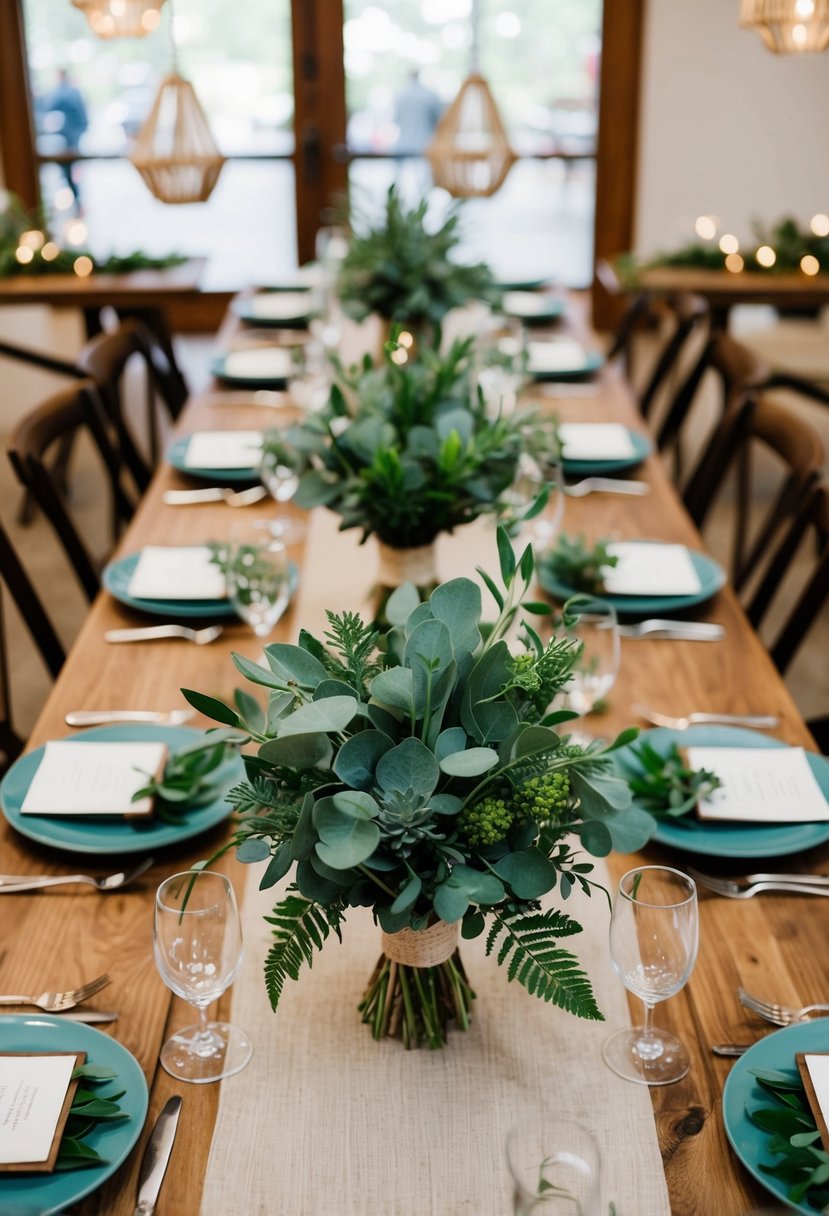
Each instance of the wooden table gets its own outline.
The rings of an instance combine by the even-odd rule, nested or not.
[[[746,1022],[734,995],[737,983],[799,1005],[826,997],[829,903],[780,896],[737,903],[701,895],[701,950],[696,970],[686,990],[661,1007],[659,1018],[688,1043],[694,1063],[684,1081],[652,1093],[673,1211],[684,1216],[728,1216],[762,1204],[765,1194],[738,1164],[725,1141],[719,1097],[730,1065],[709,1053],[712,1042],[752,1038],[760,1026]],[[156,1066],[160,1046],[172,1029],[192,1019],[182,1002],[174,1001],[155,971],[151,943],[152,893],[161,878],[209,855],[223,836],[220,828],[209,837],[169,852],[136,887],[104,897],[73,887],[41,894],[4,897],[0,936],[4,990],[34,992],[53,985],[64,986],[108,970],[114,979],[101,1005],[121,1011],[113,1035],[137,1056],[152,1086],[148,1128],[170,1094],[183,1089]],[[692,709],[781,714],[780,739],[809,746],[810,738],[794,704],[730,591],[724,590],[699,615],[724,624],[728,640],[717,644],[625,640],[621,673],[608,713],[595,724],[603,734],[632,722],[635,700],[672,713]],[[135,623],[137,616],[102,594],[96,601],[33,734],[31,747],[67,733],[62,717],[69,709],[125,707],[165,710],[180,705],[179,688],[188,685],[227,699],[238,681],[228,656],[233,648],[255,656],[259,647],[244,625],[230,623],[219,641],[204,648],[181,642],[107,647],[102,638],[106,628]],[[652,488],[647,498],[596,495],[567,502],[566,529],[597,537],[612,532],[701,545],[657,458],[649,458],[641,472]],[[300,624],[317,630],[325,607],[353,608],[373,579],[374,554],[326,543],[323,551],[294,552],[306,571],[292,610],[282,621],[275,636],[294,641]],[[184,486],[187,479],[164,465],[158,472],[120,549],[127,554],[148,543],[183,544],[227,537],[236,513],[223,505],[172,509],[161,504],[164,489]],[[193,1086],[189,1088],[172,1167],[162,1193],[158,1216],[197,1216],[218,1097],[217,1086]],[[178,428],[258,428],[276,423],[279,413],[208,395],[190,402]],[[607,372],[598,396],[556,400],[555,407],[562,419],[617,420],[640,427],[630,393],[620,379]],[[78,861],[30,844],[3,824],[0,828],[0,870],[8,872],[64,872]],[[84,1214],[131,1215],[145,1137],[114,1179],[79,1207]],[[444,543],[439,557],[445,577],[470,570],[477,561],[494,567],[494,545],[484,529],[469,528]],[[611,858],[616,876],[638,862],[668,859],[681,865],[683,858],[651,846],[643,855]],[[829,864],[829,847],[792,860],[793,867],[814,869]],[[238,881],[241,867],[227,858],[221,864]]]

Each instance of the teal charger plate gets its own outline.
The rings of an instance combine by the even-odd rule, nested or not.
[[[13,1216],[15,1212],[54,1216],[96,1190],[121,1166],[140,1137],[148,1110],[148,1090],[142,1069],[129,1051],[113,1038],[89,1026],[45,1014],[31,1015],[0,1015],[0,1037],[4,1052],[25,1054],[86,1052],[88,1062],[112,1068],[117,1074],[113,1081],[99,1087],[102,1093],[126,1091],[118,1103],[129,1118],[107,1125],[98,1125],[85,1140],[107,1160],[102,1166],[52,1174],[0,1173],[0,1212]]]
[[[660,821],[652,840],[684,851],[711,857],[742,858],[760,858],[797,853],[829,841],[829,823],[742,825],[728,823],[702,822],[690,816],[680,821]],[[766,734],[741,728],[701,724],[681,731],[661,727],[641,733],[639,740],[646,741],[659,752],[666,754],[671,745],[688,746],[771,748],[788,746],[781,741]],[[829,759],[815,753],[807,753],[809,765],[825,796],[829,799]],[[642,771],[633,753],[635,742],[616,754],[615,763],[620,776],[629,777]],[[829,1050],[829,1024],[827,1024],[827,1050]]]
[[[529,313],[519,311],[515,312],[504,308],[502,303],[501,308],[505,315],[520,321],[524,326],[531,327],[543,325],[561,320],[566,312],[566,303],[561,297],[551,294],[543,294],[544,307],[541,311]],[[523,290],[520,288],[512,290]]]
[[[210,373],[217,379],[231,385],[251,389],[263,388],[284,389],[288,387],[288,376],[276,376],[254,377],[229,374],[225,369],[226,355],[219,355],[212,360],[210,367]]]
[[[701,583],[699,592],[687,595],[649,595],[645,596],[600,594],[599,598],[612,605],[620,617],[669,616],[706,602],[716,594],[726,582],[726,576],[719,564],[706,554],[693,550],[687,550]],[[563,582],[555,576],[542,559],[538,569],[539,582],[544,591],[555,600],[563,601],[579,593],[578,589]],[[643,544],[663,542],[642,541]]]
[[[234,299],[231,306],[234,313],[244,322],[262,328],[307,328],[310,318],[310,312],[308,308],[298,310],[293,314],[278,318],[259,316],[251,307],[251,295]],[[298,284],[294,285],[277,285],[258,289],[253,295],[303,295],[307,300],[309,289],[308,285]]]
[[[791,1025],[768,1035],[751,1046],[744,1055],[736,1060],[724,1086],[722,1101],[723,1120],[726,1134],[734,1152],[753,1177],[782,1204],[803,1216],[817,1216],[817,1208],[796,1203],[786,1198],[786,1184],[760,1171],[760,1164],[772,1164],[776,1158],[769,1150],[770,1135],[754,1125],[747,1116],[746,1108],[773,1107],[776,1101],[759,1089],[750,1070],[796,1069],[795,1055],[800,1052],[816,1053],[829,1051],[829,1022],[817,1017],[814,1021]]]
[[[186,464],[186,455],[192,435],[186,435],[173,440],[169,445],[166,452],[167,462],[178,471],[187,476],[215,483],[233,484],[240,483],[254,483],[260,480],[258,467],[228,468],[229,469],[214,468],[191,467]]]
[[[88,818],[33,816],[21,814],[20,809],[45,749],[40,747],[20,757],[10,768],[0,783],[0,809],[10,825],[23,835],[37,842],[71,852],[95,855],[119,856],[131,853],[148,853],[207,832],[227,818],[232,809],[225,799],[227,791],[244,778],[244,767],[238,754],[230,756],[216,771],[213,777],[220,791],[211,802],[185,813],[181,826],[155,820],[134,826],[122,818]],[[64,737],[79,742],[165,742],[173,752],[195,742],[205,733],[190,727],[176,727],[148,724],[124,724],[96,728]]]
[[[563,462],[563,471],[574,476],[596,476],[611,475],[639,465],[652,453],[653,446],[650,440],[640,433],[629,429],[628,432],[634,451],[633,455],[609,460],[572,460],[565,458]]]
[[[163,600],[136,598],[129,594],[128,587],[141,553],[135,553],[109,563],[105,568],[102,575],[103,586],[118,601],[141,612],[173,618],[192,619],[202,619],[236,615],[228,598],[217,600]]]

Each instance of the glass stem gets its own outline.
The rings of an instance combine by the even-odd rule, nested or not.
[[[199,1004],[197,1007],[199,1018],[199,1029],[195,1037],[202,1041],[209,1041],[212,1037],[211,1033],[208,1028],[208,1023],[207,1006]]]
[[[635,1052],[639,1055],[640,1059],[649,1060],[655,1059],[662,1054],[663,1046],[659,1039],[653,1035],[652,1025],[653,1003],[644,1001],[644,1022],[634,1047]]]

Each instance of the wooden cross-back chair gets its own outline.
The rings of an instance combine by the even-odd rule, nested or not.
[[[108,488],[112,531],[116,534],[121,523],[130,520],[135,506],[121,485],[121,464],[108,435],[104,411],[95,385],[90,381],[83,381],[54,395],[21,420],[12,435],[8,454],[19,480],[52,525],[88,598],[93,600],[99,588],[99,577],[96,565],[70,515],[49,456],[67,437],[85,429],[91,436],[101,461]]]

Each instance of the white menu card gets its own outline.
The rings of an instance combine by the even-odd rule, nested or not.
[[[207,546],[178,547],[148,546],[142,550],[128,585],[128,594],[135,598],[173,600],[224,600],[227,594],[225,577],[220,568],[211,562],[211,553]]]
[[[529,342],[527,349],[528,361],[527,366],[530,374],[541,374],[559,372],[578,371],[584,369],[586,362],[586,350],[577,340],[567,337],[562,337],[554,340],[543,342]]]
[[[829,1054],[797,1053],[796,1060],[816,1123],[820,1131],[824,1150],[829,1152]]]
[[[224,358],[224,373],[229,376],[252,380],[267,379],[286,379],[294,372],[294,361],[292,351],[283,347],[254,347],[228,352]]]
[[[561,423],[557,429],[562,443],[564,458],[570,460],[610,460],[631,458],[636,454],[630,432],[624,425],[610,423]]]
[[[68,1054],[22,1055],[0,1055],[0,1168],[31,1168],[43,1172],[53,1167],[58,1145],[56,1134],[64,1125],[70,1099],[69,1090],[73,1071],[86,1055]]]
[[[255,294],[247,301],[247,312],[258,319],[278,321],[304,318],[310,312],[311,300],[310,292],[298,291],[271,291]]]
[[[132,802],[133,795],[147,783],[149,775],[160,776],[167,759],[167,744],[152,742],[86,742],[59,740],[48,742],[21,807],[21,814],[59,816],[121,815],[140,816],[152,813],[152,798],[148,797]]]
[[[504,313],[518,317],[532,317],[550,313],[553,300],[548,294],[533,291],[512,290],[504,293],[502,299],[502,308]]]
[[[261,459],[262,431],[206,431],[193,433],[190,438],[184,460],[184,466],[189,468],[222,469],[250,468],[258,465]]]
[[[604,568],[602,576],[605,593],[615,595],[663,595],[668,596],[697,594],[701,589],[701,582],[687,549],[683,545],[637,542],[614,542],[607,545],[608,554],[618,557],[617,566]]]
[[[829,805],[810,767],[804,749],[799,747],[763,748],[745,748],[689,746],[686,750],[689,766],[694,769],[704,768],[714,772],[723,784],[698,805],[699,818],[754,823],[794,823],[829,821]]]

